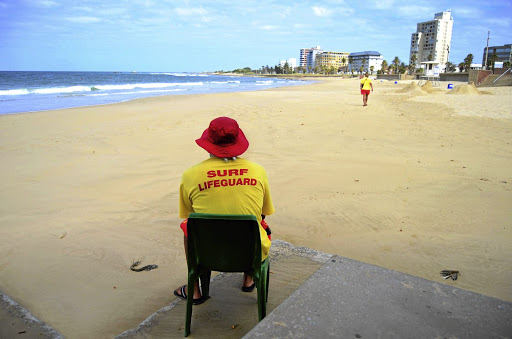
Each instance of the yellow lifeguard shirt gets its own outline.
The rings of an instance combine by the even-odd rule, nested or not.
[[[370,85],[372,82],[370,78],[364,77],[365,78],[361,79],[361,82],[359,83],[363,84],[363,85],[362,89],[365,90],[369,90],[371,89],[371,85]]]
[[[263,167],[246,159],[240,158],[226,160],[216,157],[212,157],[186,170],[182,176],[180,187],[179,210],[179,218],[187,218],[191,212],[199,213],[222,214],[247,214],[256,216],[261,225],[262,215],[270,215],[275,212],[270,192],[267,174]],[[271,243],[265,230],[260,226],[260,233],[262,252],[262,260],[267,259]]]

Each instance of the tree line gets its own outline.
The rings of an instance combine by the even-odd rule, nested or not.
[[[262,66],[258,69],[252,69],[248,67],[231,71],[233,73],[246,75],[257,74],[261,75],[278,74],[294,74],[298,73],[303,74],[309,73],[331,75],[342,73],[350,73],[355,74],[354,69],[349,66],[353,65],[353,58],[349,57],[347,65],[346,62],[347,60],[343,57],[342,64],[346,64],[346,66],[341,67],[331,66],[318,66],[310,68],[302,67],[291,67],[287,62],[282,66],[278,64],[274,66]],[[413,55],[410,60],[409,65],[407,65],[396,56],[389,64],[387,60],[383,60],[380,70],[377,70],[377,74],[403,74],[424,73],[423,68],[417,66],[417,55]],[[461,72],[469,72],[474,56],[470,53],[457,65],[451,62],[447,62],[445,72],[456,72],[457,68]],[[367,71],[374,72],[374,66],[365,67],[366,60],[362,59],[362,66],[358,69],[359,73],[363,73]],[[487,64],[487,69],[494,69],[494,63],[496,59],[496,55],[494,54],[489,57]],[[509,61],[503,63],[505,67],[510,67]],[[432,61],[432,54],[427,60]]]

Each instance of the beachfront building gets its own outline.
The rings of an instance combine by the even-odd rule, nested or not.
[[[449,59],[449,55],[451,42],[453,23],[453,19],[451,12],[447,11],[434,14],[434,20],[423,22],[417,24],[417,31],[411,35],[410,58],[409,60],[410,64],[422,65],[422,67],[427,64],[424,62],[435,61],[439,65],[440,69],[444,70]]]
[[[315,66],[316,58],[317,54],[324,52],[320,49],[320,45],[315,47],[309,48],[308,49],[304,48],[300,50],[300,67],[307,72],[312,72]]]
[[[287,63],[288,65],[292,70],[296,68],[297,66],[297,59],[295,58],[290,58],[286,60],[281,60],[279,63],[279,65],[284,68]]]
[[[348,58],[349,60],[349,71],[355,73],[361,72],[361,68],[363,73],[367,72],[373,74],[382,68],[383,56],[379,52],[375,51],[365,51],[361,52],[350,53]]]
[[[512,44],[508,44],[501,46],[496,46],[488,47],[488,54],[487,51],[487,47],[484,48],[483,55],[482,64],[485,65],[486,57],[487,55],[487,68],[492,67],[495,62],[501,62],[506,63],[504,62],[512,63]]]
[[[310,49],[308,48],[301,48],[300,50],[299,63],[299,67],[306,68],[307,60],[307,56],[309,52]]]
[[[320,50],[321,52],[320,46],[315,46],[317,47],[308,48],[304,48],[300,49],[299,66],[303,68],[304,69],[306,69],[307,65],[308,55],[311,51],[316,50]]]
[[[328,69],[334,67],[338,71],[345,69],[346,66],[348,66],[349,54],[348,52],[323,52],[316,55],[315,66],[321,69],[326,68]]]

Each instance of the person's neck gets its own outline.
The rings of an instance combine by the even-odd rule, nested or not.
[[[218,157],[212,154],[210,154],[210,158],[215,158],[222,159],[227,162],[229,160],[233,160],[233,161],[237,159],[237,157],[228,157],[230,158],[226,157]]]

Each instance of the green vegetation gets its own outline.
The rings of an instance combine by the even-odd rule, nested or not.
[[[473,56],[470,52],[464,60],[463,65],[464,63],[464,71],[468,72],[473,61]]]
[[[395,72],[393,73],[398,74],[398,67],[400,64],[400,60],[397,55],[393,60],[393,62],[392,62],[395,67]]]
[[[447,62],[446,65],[446,72],[455,72],[456,70],[456,65],[450,62]]]
[[[234,73],[246,75],[251,75],[256,73],[249,67],[245,67],[241,69],[236,69],[231,72]]]

